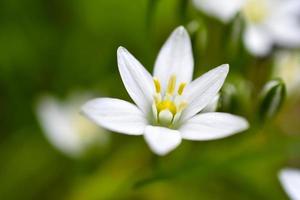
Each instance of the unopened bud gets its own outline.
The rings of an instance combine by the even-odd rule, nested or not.
[[[280,79],[274,79],[266,83],[261,93],[261,100],[259,106],[259,118],[262,120],[269,118],[268,119],[272,118],[279,110],[282,105],[286,95],[286,90],[284,82]]]

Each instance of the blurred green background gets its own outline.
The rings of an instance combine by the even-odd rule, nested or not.
[[[0,168],[0,199],[64,199],[73,200],[122,199],[281,199],[287,198],[277,178],[277,172],[285,166],[300,167],[300,108],[298,95],[289,95],[279,113],[273,118],[262,123],[257,121],[258,94],[265,83],[271,78],[272,64],[272,56],[260,59],[251,56],[244,50],[238,34],[234,34],[235,22],[225,25],[196,11],[189,1],[177,0],[38,0],[0,0],[0,7]],[[149,150],[142,137],[130,137],[119,134],[110,134],[110,143],[104,148],[78,159],[70,158],[57,150],[48,142],[37,120],[35,109],[40,94],[49,93],[64,100],[72,91],[92,91],[98,96],[108,96],[130,100],[119,76],[116,60],[116,48],[123,45],[151,71],[157,54],[161,46],[170,33],[179,25],[185,25],[191,32],[196,63],[194,77],[198,76],[205,71],[224,63],[231,64],[231,71],[226,83],[235,85],[236,93],[231,103],[221,109],[247,117],[251,125],[250,130],[222,140],[203,142],[184,141],[181,146],[165,157],[157,157]],[[195,32],[191,23],[192,19],[197,28]]]

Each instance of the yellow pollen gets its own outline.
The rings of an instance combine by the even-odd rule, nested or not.
[[[181,83],[179,86],[178,90],[178,94],[181,95],[182,95],[184,89],[186,85],[186,83]]]
[[[176,114],[177,110],[176,106],[172,101],[168,100],[165,100],[160,102],[156,105],[158,112],[159,112],[163,110],[167,109],[174,115]]]
[[[176,84],[176,76],[174,75],[172,75],[169,80],[167,89],[167,93],[172,95],[174,92],[174,91]]]
[[[159,80],[157,78],[153,78],[154,83],[155,87],[156,93],[160,93],[161,89],[161,86]]]
[[[187,106],[187,102],[183,101],[182,96],[181,96],[183,93],[186,86],[186,83],[182,82],[178,85],[176,83],[177,79],[175,75],[171,75],[168,81],[166,89],[164,87],[163,91],[164,90],[163,92],[161,86],[159,79],[155,77],[153,77],[153,81],[155,89],[155,93],[153,95],[153,100],[152,109],[154,117],[153,118],[153,123],[168,127],[177,126],[181,116],[182,112],[186,107]]]

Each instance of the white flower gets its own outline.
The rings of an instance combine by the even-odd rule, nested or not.
[[[280,180],[283,187],[288,195],[289,195],[290,199],[296,200],[300,200],[300,170],[299,170],[288,168],[281,170],[279,174],[279,180]]]
[[[282,78],[284,82],[286,85],[288,92],[288,94],[299,93],[300,81],[300,52],[294,51],[296,52],[286,51],[278,51],[280,52],[276,52],[274,60],[274,67],[273,76]]]
[[[194,64],[190,39],[188,34],[183,27],[178,27],[171,35],[160,51],[155,64],[153,76],[123,47],[119,47],[118,52],[118,65],[120,74],[126,89],[136,105],[130,103],[119,99],[103,98],[95,99],[88,102],[82,107],[82,111],[89,118],[101,126],[113,131],[130,135],[144,135],[145,139],[152,151],[159,155],[165,155],[175,148],[180,144],[182,139],[195,140],[211,140],[225,137],[248,128],[248,124],[246,120],[240,117],[225,113],[210,112],[198,114],[208,105],[214,102],[217,95],[227,75],[229,69],[228,65],[222,65],[208,72],[191,83]]]
[[[55,98],[51,96],[45,96],[40,99],[37,106],[36,110],[39,122],[44,130],[45,135],[52,145],[62,152],[72,157],[77,157],[83,154],[92,145],[102,145],[106,143],[109,136],[103,132],[106,132],[89,121],[79,113],[80,109],[80,105],[88,99],[89,95],[76,94],[70,97],[66,102],[62,102]]]
[[[216,17],[224,22],[228,22],[233,19],[238,12],[241,8],[245,1],[246,0],[194,0],[194,3],[196,7],[200,10],[204,12],[208,15]]]
[[[246,29],[243,38],[245,45],[252,54],[259,56],[267,55],[271,51],[273,44],[291,48],[300,46],[300,26],[299,22],[300,8],[300,0],[221,0],[194,0],[196,6],[207,13],[217,17],[225,22],[230,21],[239,11],[246,24]]]

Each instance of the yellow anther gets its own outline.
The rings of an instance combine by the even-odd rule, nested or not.
[[[184,89],[186,85],[186,83],[181,83],[179,86],[178,90],[178,94],[181,95],[182,95]]]
[[[169,80],[167,89],[167,93],[172,95],[174,92],[176,84],[176,76],[174,75],[172,75]]]
[[[174,115],[176,114],[177,110],[176,106],[172,101],[168,100],[165,100],[160,102],[156,105],[157,107],[158,112],[162,111],[163,110],[167,109]]]
[[[161,85],[159,80],[155,76],[153,79],[154,86],[156,91],[153,95],[153,100],[152,109],[154,117],[154,123],[163,126],[171,128],[174,124],[176,125],[181,116],[182,112],[186,107],[187,106],[187,102],[183,101],[181,94],[182,95],[183,94],[186,84],[185,82],[180,83],[177,88],[176,81],[176,75],[171,75],[168,81],[167,87],[163,92],[163,94],[161,94]]]
[[[159,80],[157,78],[153,78],[154,83],[156,92],[159,93],[160,93],[161,89],[161,86]]]

